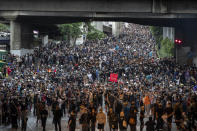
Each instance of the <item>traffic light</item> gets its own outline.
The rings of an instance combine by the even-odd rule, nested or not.
[[[180,45],[182,44],[182,40],[179,39],[175,39],[175,44]]]

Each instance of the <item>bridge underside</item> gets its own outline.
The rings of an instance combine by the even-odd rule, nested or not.
[[[7,23],[12,19],[19,22],[26,23],[42,25],[43,24],[59,24],[76,22],[97,21],[119,21],[147,25],[162,26],[175,27],[180,25],[181,24],[190,22],[195,23],[197,22],[197,14],[171,14],[151,13],[124,13],[118,12],[120,13],[106,12],[99,12],[95,13],[87,12],[43,12],[23,11],[18,12],[14,11],[5,11],[7,12],[0,11],[0,21]]]

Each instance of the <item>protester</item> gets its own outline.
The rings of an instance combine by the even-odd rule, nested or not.
[[[144,123],[145,111],[143,104],[140,109],[140,131],[142,131],[144,127]]]
[[[24,102],[23,105],[21,107],[21,112],[22,126],[22,131],[26,131],[27,127],[28,115],[28,111],[26,106]]]
[[[76,116],[74,112],[75,111],[72,111],[69,119],[68,124],[69,131],[75,131],[76,127]]]
[[[42,123],[43,131],[46,131],[46,123],[48,115],[48,112],[44,104],[42,111],[41,109],[41,113],[40,113],[41,115],[41,119]]]
[[[92,108],[90,114],[91,127],[91,131],[95,131],[96,125],[96,119],[97,113],[94,108]]]
[[[34,53],[23,56],[14,56],[9,54],[7,58],[7,63],[9,63],[4,70],[4,79],[0,81],[0,117],[2,117],[2,122],[3,126],[7,126],[11,123],[13,129],[17,130],[21,119],[23,129],[26,130],[29,119],[24,119],[31,117],[31,111],[37,119],[38,127],[41,119],[43,130],[47,130],[47,121],[52,115],[55,130],[61,130],[61,117],[69,117],[68,126],[70,131],[76,128],[78,116],[81,121],[80,127],[85,131],[90,129],[93,131],[96,127],[100,130],[104,130],[108,124],[112,130],[125,130],[129,129],[133,131],[137,130],[138,122],[138,118],[140,121],[140,130],[147,128],[146,130],[163,129],[167,126],[168,130],[172,129],[172,124],[175,120],[177,130],[186,128],[196,130],[197,108],[197,93],[196,89],[197,81],[197,71],[195,66],[181,65],[176,64],[173,58],[158,58],[155,50],[156,42],[148,26],[143,26],[135,24],[127,24],[127,26],[122,26],[120,35],[116,37],[107,37],[101,40],[86,41],[80,45],[70,45],[65,42],[49,42],[48,44],[40,46],[34,49]],[[117,82],[110,81],[110,76],[112,73],[117,75]],[[148,125],[146,119],[149,118]],[[164,114],[167,118],[163,119]],[[24,114],[25,110],[28,114]]]
[[[149,131],[154,131],[155,129],[154,124],[155,126],[155,123],[152,119],[152,117],[149,117],[149,119],[146,123],[145,126],[146,124],[146,130]]]
[[[84,111],[82,115],[81,116],[80,120],[80,124],[82,124],[82,131],[88,131],[89,129],[89,123],[90,121],[89,116],[87,110],[87,108],[84,108]]]
[[[103,113],[102,108],[98,111],[100,112],[98,113],[96,118],[98,123],[98,127],[99,131],[104,131],[104,127],[106,123],[106,115]]]
[[[62,112],[59,106],[60,105],[56,105],[56,108],[54,112],[54,116],[53,120],[55,125],[55,131],[58,131],[58,128],[59,126],[59,131],[61,131],[61,122]],[[57,127],[57,126],[58,126],[58,127]]]
[[[127,122],[125,118],[124,112],[122,111],[120,112],[119,125],[120,131],[126,131],[127,129]]]

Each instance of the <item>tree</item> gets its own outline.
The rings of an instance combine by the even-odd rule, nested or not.
[[[80,28],[82,25],[81,21],[80,23],[65,24],[62,24],[58,26],[60,31],[63,36],[63,39],[67,41],[67,43],[70,43],[72,40],[75,45],[77,38],[81,37],[79,36],[83,34],[82,29]]]
[[[87,35],[86,39],[87,38],[89,40],[100,40],[106,37],[106,34],[98,30],[93,26],[92,27],[91,22],[85,22],[85,26],[88,32]]]
[[[106,36],[107,35],[102,32],[96,29],[93,30],[89,32],[88,31],[87,38],[89,40],[96,40],[96,39],[100,40],[106,37]]]
[[[163,41],[163,35],[162,37],[163,32],[162,28],[157,26],[151,26],[150,28],[153,35],[155,37],[156,43],[158,47],[158,49],[160,49],[161,43],[162,39]]]
[[[95,28],[95,27],[91,25],[91,22],[85,22],[85,27],[86,27],[88,32],[90,32],[96,29]]]
[[[162,40],[161,44],[162,48],[161,49],[161,53],[163,57],[170,57],[174,55],[174,44],[170,39],[166,38]]]
[[[0,23],[0,32],[9,32],[9,26],[8,26],[4,24]]]

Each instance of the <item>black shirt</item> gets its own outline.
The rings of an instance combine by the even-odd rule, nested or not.
[[[71,120],[70,127],[71,128],[75,128],[76,126],[76,116],[75,115],[71,115],[69,119],[68,124]]]
[[[165,111],[167,114],[168,115],[172,114],[173,110],[173,108],[171,107],[167,107],[165,110]],[[171,117],[173,116],[169,117],[169,118],[173,118]]]
[[[146,130],[149,131],[154,131],[154,127],[155,123],[154,121],[147,121],[146,124]]]

